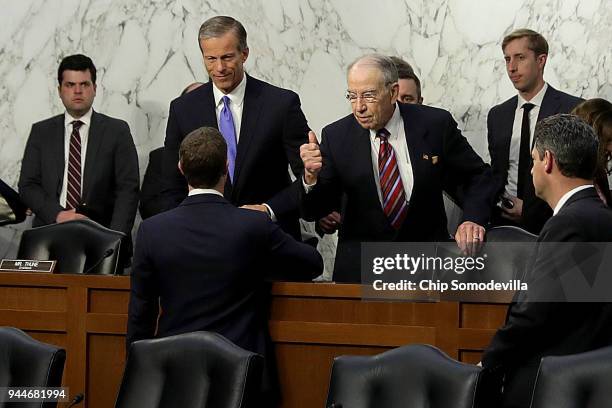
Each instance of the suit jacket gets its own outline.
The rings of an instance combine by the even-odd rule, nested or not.
[[[530,289],[509,307],[506,324],[498,330],[483,356],[483,365],[492,375],[505,376],[504,393],[505,406],[528,407],[540,360],[544,356],[573,354],[591,350],[612,344],[612,303],[533,302],[534,281],[550,276],[552,260],[559,264],[565,264],[561,257],[570,256],[568,249],[549,243],[578,242],[612,242],[612,211],[603,204],[594,188],[589,188],[572,195],[556,216],[549,219],[544,226],[538,239],[535,262],[528,281]],[[555,282],[546,281],[546,290],[554,294],[562,294],[559,280]],[[567,265],[573,261],[568,258]]]
[[[495,198],[493,205],[497,203],[500,197],[504,192],[508,177],[510,147],[514,120],[519,96],[515,96],[490,109],[487,120],[488,144],[495,188]],[[520,226],[525,229],[538,235],[544,224],[552,215],[552,209],[543,201],[536,197],[531,177],[526,180],[517,181],[525,184],[524,188],[523,211]],[[584,99],[561,92],[549,85],[544,96],[537,120],[538,121],[558,113],[568,113]]]
[[[95,221],[111,229],[123,232],[130,238],[138,203],[139,185],[139,172],[137,155],[133,140],[127,123],[94,111],[91,119],[82,184],[82,203],[87,209],[87,215]],[[25,148],[19,181],[19,190],[22,200],[37,215],[32,225],[37,226],[54,223],[59,212],[63,210],[59,202],[65,168],[64,147],[65,126],[63,114],[34,124]]]
[[[162,168],[164,152],[164,148],[160,147],[149,152],[149,160],[142,183],[139,208],[141,216],[143,220],[159,213],[165,210],[163,195],[163,181]]]
[[[22,222],[26,216],[26,211],[27,207],[22,203],[17,192],[7,185],[4,181],[0,180],[0,225],[4,225],[18,223]]]
[[[458,129],[450,113],[444,110],[422,105],[398,104],[403,121],[414,179],[414,184],[405,221],[399,232],[393,229],[384,213],[378,197],[372,163],[369,131],[361,127],[351,114],[325,127],[322,133],[321,151],[323,158],[323,165],[316,185],[311,192],[303,196],[303,210],[306,218],[317,219],[342,206],[342,222],[339,231],[334,274],[334,281],[360,281],[360,243],[376,241],[447,241],[449,237],[442,192],[446,187],[447,175],[454,174],[453,180],[459,180],[463,183],[465,192],[464,209],[464,220],[472,221],[484,226],[488,223],[491,199],[490,178],[490,169],[474,151]]]
[[[267,297],[264,282],[268,272],[276,269],[285,271],[285,277],[294,280],[311,279],[321,273],[323,266],[322,258],[314,248],[296,241],[285,233],[264,214],[235,207],[222,197],[212,194],[202,194],[187,197],[179,207],[162,213],[143,221],[138,232],[132,273],[127,335],[127,344],[140,339],[165,336],[201,330],[218,332],[242,348],[265,355],[269,363],[273,355],[268,337],[266,305]],[[155,332],[160,305],[162,312]],[[274,364],[267,369],[274,369]]]
[[[236,205],[267,203],[271,207],[283,229],[299,239],[300,235],[298,220],[299,188],[293,187],[288,172],[288,163],[295,175],[301,174],[303,167],[299,154],[299,147],[308,141],[308,125],[300,106],[299,96],[291,91],[279,88],[251,77],[247,76],[241,127],[238,139],[234,184],[230,183],[229,178],[225,188],[225,197],[232,203]],[[164,166],[165,192],[167,199],[167,208],[176,207],[187,195],[187,182],[177,169],[179,147],[185,136],[192,131],[203,126],[218,128],[213,92],[212,82],[208,82],[197,89],[172,101],[169,114],[165,143]]]

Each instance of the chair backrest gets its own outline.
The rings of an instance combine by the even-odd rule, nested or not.
[[[523,279],[533,260],[533,256],[535,252],[535,244],[537,236],[518,227],[512,226],[499,226],[486,231],[484,252],[487,256],[485,280],[505,281],[513,279]]]
[[[48,225],[27,230],[23,232],[18,252],[18,259],[53,260],[57,260],[56,271],[60,273],[75,273],[108,274],[114,274],[118,263],[121,240],[126,234],[106,228],[91,220],[87,219]]]
[[[10,327],[0,327],[0,387],[60,387],[66,355],[65,350],[58,347],[43,343],[33,339],[21,330]],[[17,404],[21,408],[55,407],[56,403],[28,402]]]
[[[146,407],[151,408],[171,408],[175,407],[190,408],[225,408],[256,407],[260,389],[263,364],[262,356],[245,350],[235,345],[219,334],[207,332],[195,332],[158,339],[137,341],[131,345],[125,370],[115,407],[120,408]]]
[[[415,344],[394,349],[375,356],[340,356],[334,360],[327,402],[327,406],[341,406],[345,408],[389,408],[393,407],[430,408],[466,408],[474,406],[475,392],[481,368],[458,362],[450,358],[438,349],[432,346]]]
[[[593,351],[565,356],[550,356],[542,358],[537,376],[531,403],[531,408],[609,408],[612,404],[612,346]]]

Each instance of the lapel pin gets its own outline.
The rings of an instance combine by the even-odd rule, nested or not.
[[[432,156],[431,159],[432,160],[432,164],[437,164],[438,160],[439,160],[439,156]]]
[[[427,154],[423,154],[422,158],[425,160],[429,160],[429,156]]]

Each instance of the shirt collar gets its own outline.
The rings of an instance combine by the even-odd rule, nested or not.
[[[565,204],[572,196],[580,191],[585,190],[583,189],[594,187],[592,184],[585,184],[587,185],[582,185],[575,188],[565,193],[561,198],[555,207],[553,212],[553,216],[557,214]]]
[[[398,137],[399,129],[402,124],[402,122],[398,104],[396,102],[394,111],[391,118],[389,120],[383,127],[388,130],[390,134],[389,138],[392,139]],[[379,129],[374,130],[373,128],[369,130],[371,137],[375,138],[376,134]]]
[[[213,93],[215,102],[215,106],[218,107],[222,104],[222,99],[226,94],[229,98],[232,104],[239,107],[243,105],[246,86],[247,78],[246,74],[243,74],[243,77],[241,81],[236,87],[236,88],[229,93],[225,94],[220,90],[216,86],[213,81]]]
[[[223,194],[222,194],[218,191],[214,189],[194,188],[189,191],[188,196],[191,196],[203,194],[215,194],[220,196],[223,197]]]
[[[92,117],[93,109],[91,106],[89,110],[85,115],[77,119],[73,117],[72,117],[66,110],[64,115],[65,117],[65,127],[67,127],[73,123],[71,122],[78,120],[84,123],[85,126],[90,126]]]
[[[520,109],[523,105],[524,104],[528,102],[531,103],[537,107],[541,107],[543,100],[545,94],[548,88],[548,84],[545,82],[543,87],[542,88],[530,101],[526,101],[519,93],[518,98],[518,108]]]

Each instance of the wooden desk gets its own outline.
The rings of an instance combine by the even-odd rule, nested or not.
[[[276,345],[284,408],[324,407],[333,357],[344,354],[377,354],[387,349],[411,343],[426,343],[435,345],[451,356],[465,362],[477,362],[483,349],[505,318],[506,305],[451,302],[427,303],[362,301],[360,286],[323,283],[275,283],[269,331]],[[0,325],[18,327],[39,340],[67,348],[67,358],[63,384],[69,387],[71,396],[83,391],[86,395],[85,408],[113,407],[124,368],[127,308],[129,297],[129,277],[115,276],[54,275],[31,273],[0,273]]]

